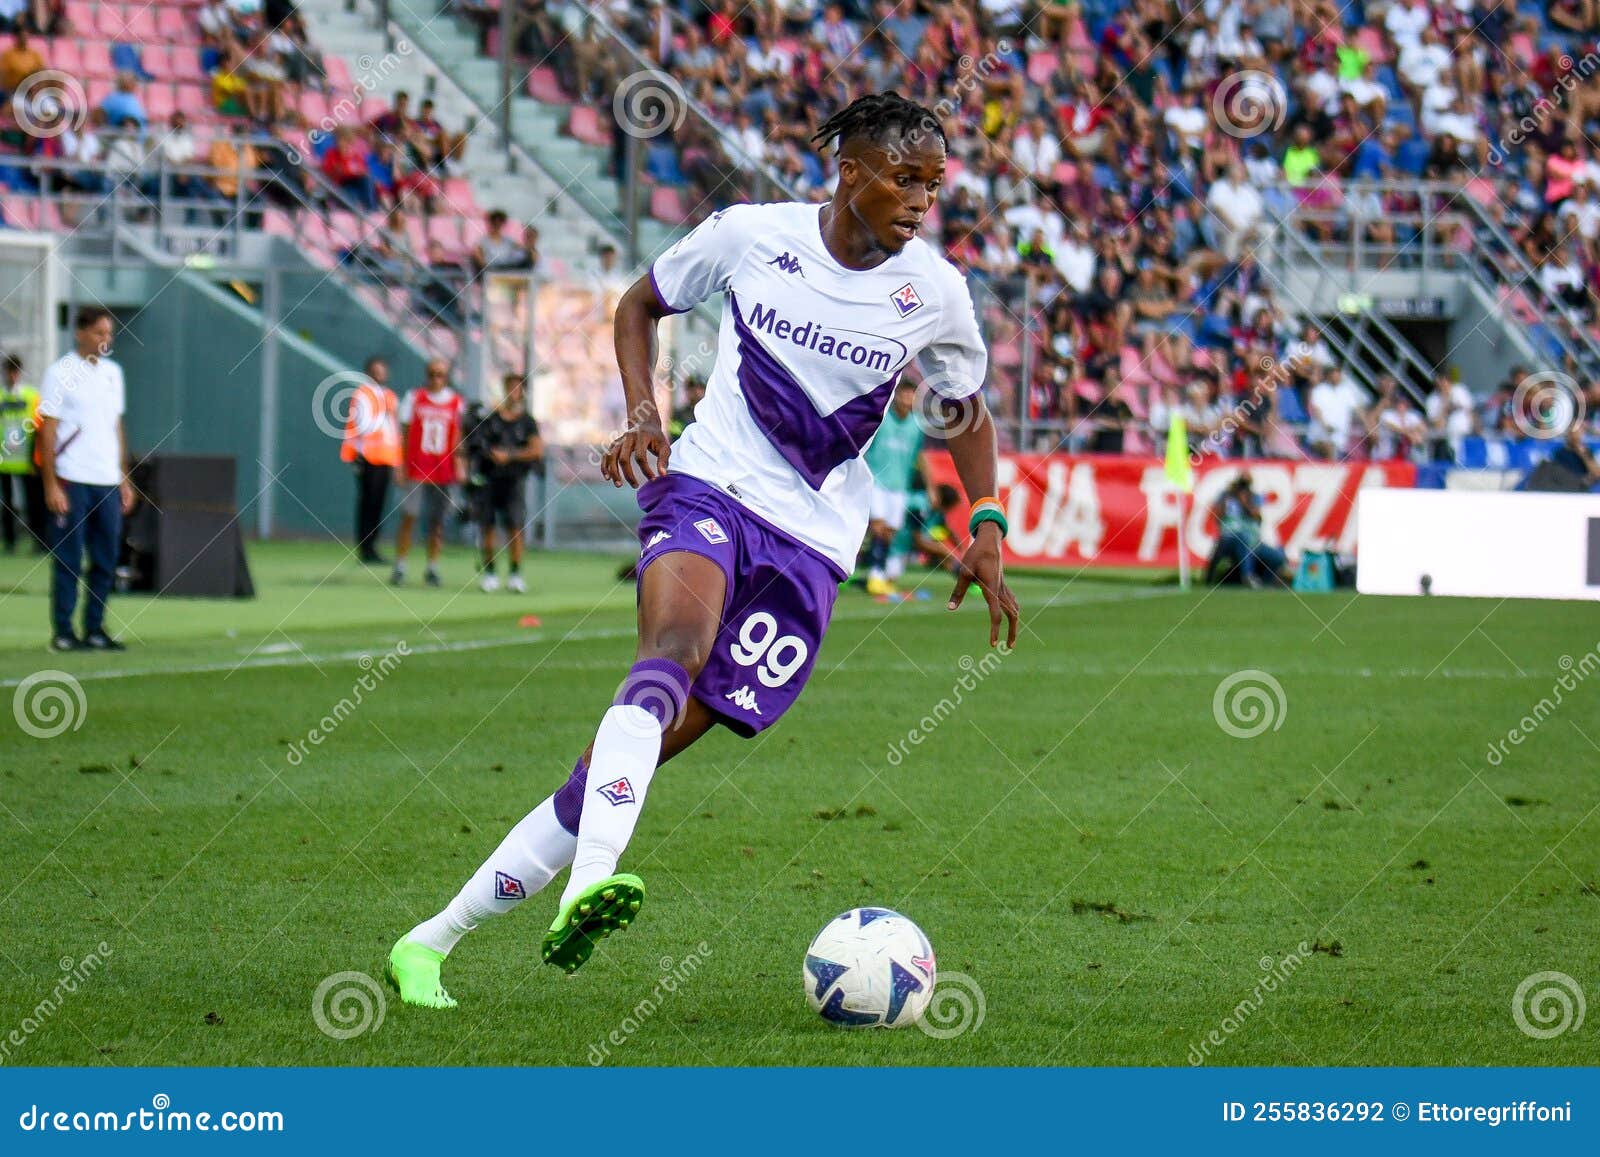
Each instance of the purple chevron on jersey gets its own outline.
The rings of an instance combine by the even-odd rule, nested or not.
[[[859,456],[880,427],[899,375],[898,371],[877,387],[852,399],[829,414],[820,414],[790,370],[768,349],[747,324],[732,293],[726,299],[733,316],[739,340],[738,380],[750,415],[778,452],[814,490],[820,490],[828,475],[841,464]]]

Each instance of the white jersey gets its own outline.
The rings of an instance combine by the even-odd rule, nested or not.
[[[849,573],[867,526],[872,478],[862,454],[880,426],[901,372],[920,354],[928,386],[947,399],[967,398],[982,389],[987,361],[970,295],[960,272],[920,238],[869,271],[845,269],[830,255],[822,240],[818,204],[782,203],[732,207],[708,219],[655,261],[649,274],[663,306],[680,313],[720,292],[726,294],[714,367],[694,419],[674,445],[669,468],[711,483]]]

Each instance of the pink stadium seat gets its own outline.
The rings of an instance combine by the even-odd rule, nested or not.
[[[176,84],[174,88],[174,98],[178,108],[182,109],[189,117],[197,122],[221,122],[224,118],[216,113],[211,103],[209,86],[195,84]]]
[[[161,38],[155,11],[147,5],[134,5],[118,10],[108,5],[102,7],[102,29],[115,40],[137,44],[158,43]],[[107,13],[114,13],[109,18],[109,27]]]
[[[276,236],[292,237],[295,232],[294,225],[290,218],[282,212],[277,210],[269,210],[264,214],[263,229],[266,234]]]
[[[1075,18],[1070,26],[1067,38],[1067,43],[1070,48],[1075,50],[1090,49],[1094,47],[1083,19],[1080,15]]]
[[[206,76],[201,66],[197,49],[192,46],[182,45],[173,45],[169,51],[172,73],[176,79],[197,82],[205,82]]]
[[[1147,391],[1140,389],[1124,389],[1121,394],[1136,419],[1145,420],[1148,416]]]
[[[299,111],[314,128],[329,115],[329,101],[326,94],[309,89],[303,89],[299,99]]]
[[[79,42],[78,48],[79,56],[78,75],[90,77],[114,77],[115,73],[111,60],[109,43],[101,41]]]
[[[329,86],[337,90],[346,90],[352,87],[353,81],[349,68],[342,56],[330,55],[325,56],[324,63]]]
[[[1027,68],[1028,79],[1036,86],[1042,86],[1048,81],[1055,69],[1056,57],[1053,52],[1035,52],[1028,57]]]
[[[569,134],[580,141],[591,145],[602,146],[610,145],[610,137],[606,127],[602,124],[597,109],[591,104],[582,103],[573,105],[568,125]]]
[[[31,231],[39,228],[39,218],[40,202],[34,198],[22,196],[14,198],[7,197],[3,205],[5,220],[10,227],[21,230]]]
[[[1057,183],[1067,185],[1075,184],[1078,179],[1078,168],[1073,162],[1061,161],[1056,165],[1052,175]]]
[[[144,87],[143,100],[150,122],[165,122],[178,107],[173,85],[166,83],[152,83]]]
[[[428,220],[427,229],[428,240],[439,242],[447,252],[453,252],[461,248],[461,219],[456,217],[437,215]]]
[[[68,38],[61,38],[40,47],[43,54],[47,57],[50,67],[77,76],[84,75],[81,46],[78,41]],[[106,58],[109,62],[109,52]]]
[[[965,170],[965,165],[959,158],[949,157],[946,164],[946,180],[951,181],[962,174]]]
[[[82,35],[90,35],[96,27],[97,5],[82,0],[67,0],[65,7],[65,15],[73,27]]]
[[[461,250],[465,252],[475,248],[487,233],[487,229],[481,216],[461,219]]]
[[[85,86],[86,94],[91,108],[98,107],[113,90],[113,84],[108,79],[89,79]]]
[[[197,24],[188,12],[178,7],[163,7],[157,10],[157,28],[162,39],[175,43],[194,42],[197,38]]]
[[[528,78],[528,94],[536,100],[548,104],[568,104],[569,100],[561,89],[555,70],[548,67],[539,67],[530,71]]]
[[[330,243],[336,248],[350,246],[362,233],[361,220],[355,213],[337,209],[329,215],[329,224],[328,235]]]
[[[407,225],[407,237],[414,253],[420,257],[424,257],[426,253],[427,232],[424,222],[421,218],[413,216],[408,218]]]
[[[656,219],[670,225],[681,225],[687,223],[688,213],[684,198],[678,189],[667,186],[658,186],[651,191],[650,204],[650,215]]]
[[[145,70],[156,80],[166,81],[171,79],[172,75],[171,55],[166,45],[146,44],[140,48],[140,57]]]
[[[454,213],[466,216],[479,216],[475,198],[470,181],[464,178],[449,178],[444,181],[442,188],[442,196],[445,203]]]

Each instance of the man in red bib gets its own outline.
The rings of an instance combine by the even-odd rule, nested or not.
[[[427,567],[424,581],[430,586],[440,586],[437,563],[442,547],[445,517],[452,507],[449,488],[466,478],[466,464],[462,431],[464,400],[450,385],[450,366],[443,359],[428,362],[426,386],[409,392],[402,403],[400,418],[405,427],[405,471],[402,516],[396,543],[396,559],[392,580],[395,585],[404,584],[413,532],[420,515],[427,538]]]

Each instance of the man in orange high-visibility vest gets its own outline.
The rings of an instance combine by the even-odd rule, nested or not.
[[[398,418],[398,401],[393,391],[387,388],[388,366],[382,358],[372,357],[364,365],[365,381],[360,384],[351,400],[341,453],[342,460],[354,463],[357,486],[356,509],[356,539],[361,562],[379,565],[385,561],[376,550],[393,469],[400,464],[402,451]]]

